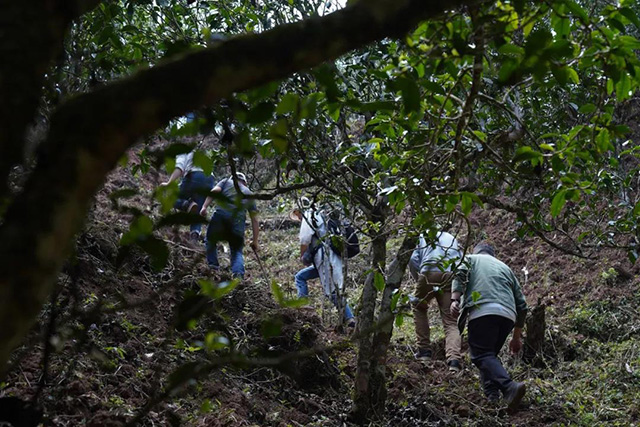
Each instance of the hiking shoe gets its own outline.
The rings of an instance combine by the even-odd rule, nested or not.
[[[449,361],[448,360],[447,364],[449,368],[449,371],[454,372],[459,372],[463,369],[459,360],[454,359]]]
[[[510,387],[508,391],[504,393],[504,397],[507,402],[509,410],[513,410],[517,409],[526,391],[526,385],[522,382],[513,382]]]
[[[499,402],[500,398],[500,395],[498,394],[488,394],[490,395],[486,395],[488,401],[492,403],[496,403]]]
[[[192,201],[189,206],[187,212],[192,213],[198,214],[199,213],[199,209],[198,204],[194,201]]]
[[[419,348],[415,355],[414,355],[417,360],[430,360],[432,357],[432,351],[429,349],[421,349]]]
[[[190,234],[190,238],[193,242],[198,243],[200,239],[200,233],[196,231],[192,231]]]

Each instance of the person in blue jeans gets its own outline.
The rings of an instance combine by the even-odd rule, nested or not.
[[[201,216],[206,216],[207,208],[216,197],[218,207],[211,218],[207,231],[206,254],[209,267],[216,272],[220,268],[217,251],[217,244],[221,241],[228,241],[230,249],[230,260],[232,275],[238,278],[243,278],[245,273],[243,253],[246,212],[248,211],[251,219],[253,238],[251,246],[254,250],[258,250],[259,223],[254,199],[248,198],[252,193],[247,184],[245,175],[238,172],[235,180],[231,177],[221,180],[211,191],[212,195],[207,197],[200,211]]]
[[[159,187],[166,187],[172,182],[178,179],[182,178],[179,188],[178,198],[174,205],[175,209],[186,212],[198,213],[205,202],[207,192],[212,188],[214,181],[214,177],[210,175],[205,175],[204,171],[193,164],[193,151],[186,154],[181,154],[176,157],[176,163],[175,168],[167,181],[161,183]],[[190,236],[192,240],[197,241],[200,239],[200,235],[202,224],[192,224],[190,227]]]
[[[295,209],[290,216],[294,220],[301,221],[300,237],[300,246],[301,262],[307,266],[296,273],[295,280],[299,298],[308,296],[308,281],[319,277],[325,294],[337,308],[344,307],[344,320],[349,328],[355,327],[355,318],[351,308],[342,293],[343,283],[342,258],[329,248],[328,243],[319,241],[326,233],[326,227],[324,219],[320,213],[309,210],[303,215],[299,209]],[[314,248],[313,253],[305,254],[310,246]]]

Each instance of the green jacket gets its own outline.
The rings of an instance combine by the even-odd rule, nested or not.
[[[458,320],[459,330],[463,330],[470,309],[484,303],[498,303],[516,312],[516,327],[523,327],[525,322],[527,307],[526,301],[518,281],[512,270],[504,263],[492,256],[483,254],[468,255],[458,269],[452,284],[452,292],[460,291],[463,295],[461,306],[461,313]]]

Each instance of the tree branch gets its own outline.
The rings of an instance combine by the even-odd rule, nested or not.
[[[314,66],[378,39],[401,35],[422,20],[432,17],[463,3],[475,3],[476,0],[431,1],[423,0],[370,0],[357,2],[333,14],[279,27],[267,32],[236,37],[214,47],[194,52],[138,73],[131,77],[69,100],[54,114],[49,137],[40,150],[37,167],[22,192],[9,208],[0,230],[0,322],[4,326],[0,330],[0,366],[4,366],[13,348],[18,345],[42,306],[66,255],[70,252],[73,236],[81,227],[91,199],[118,160],[139,138],[156,130],[172,118],[205,104],[211,104],[236,92],[252,88]]]
[[[64,36],[73,19],[90,10],[100,3],[100,0],[51,1],[43,0],[32,0],[25,2],[3,0],[0,4],[0,88],[0,148],[0,200],[7,196],[9,187],[7,179],[13,166],[22,162],[22,158],[27,128],[34,118],[42,91],[45,75],[52,61],[62,53]]]

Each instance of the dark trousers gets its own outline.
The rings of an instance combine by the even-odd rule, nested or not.
[[[468,328],[468,340],[472,362],[480,371],[480,376],[484,391],[487,396],[492,398],[499,397],[499,391],[506,392],[512,382],[511,378],[502,365],[498,357],[499,353],[514,325],[514,322],[507,318],[495,315],[488,315],[469,321]]]
[[[196,171],[194,172],[189,172],[182,180],[180,184],[178,198],[174,205],[175,208],[182,211],[186,211],[192,202],[196,202],[198,206],[198,213],[203,205],[208,193],[213,187],[214,182],[212,175],[206,175],[200,171]],[[192,232],[200,232],[202,224],[193,224],[189,227]]]

